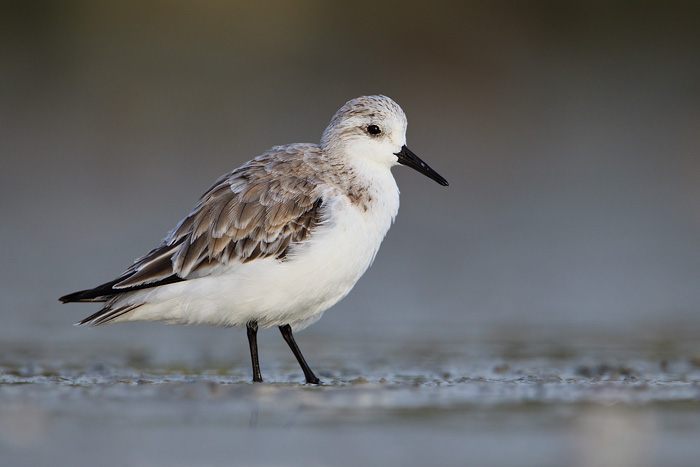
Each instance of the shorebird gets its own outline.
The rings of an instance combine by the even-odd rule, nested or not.
[[[319,384],[319,380],[306,362],[295,341],[292,331],[300,330],[317,321],[325,311],[346,296],[373,261],[383,239],[398,212],[399,191],[390,169],[397,164],[409,166],[446,187],[447,181],[406,147],[407,120],[403,110],[390,98],[379,95],[359,97],[348,102],[338,110],[323,133],[319,144],[294,144],[277,146],[218,179],[200,199],[190,213],[166,237],[161,244],[137,260],[122,274],[110,282],[61,297],[62,302],[105,302],[104,308],[75,324],[92,326],[127,321],[161,321],[167,323],[246,327],[251,357],[254,382],[262,382],[258,356],[257,329],[277,326],[297,359],[308,384]]]

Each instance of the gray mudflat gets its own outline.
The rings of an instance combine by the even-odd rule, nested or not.
[[[446,342],[424,342],[413,347],[346,343],[339,345],[311,340],[308,356],[324,383],[320,386],[302,385],[303,374],[287,356],[263,366],[264,384],[250,384],[250,369],[243,353],[234,363],[203,360],[181,365],[155,363],[146,355],[77,356],[39,355],[17,351],[0,366],[0,453],[4,465],[398,465],[620,465],[685,465],[700,452],[700,367],[696,343],[686,341],[673,346],[654,344],[615,346],[598,344],[482,343],[460,347]],[[264,353],[270,359],[285,349],[277,347]]]

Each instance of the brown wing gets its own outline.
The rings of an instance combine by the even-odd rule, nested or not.
[[[136,261],[131,267],[115,280],[95,288],[62,297],[61,301],[102,301],[115,294],[199,277],[217,266],[248,262],[256,259],[272,257],[283,260],[293,245],[306,239],[322,219],[321,209],[323,201],[310,177],[304,177],[301,159],[288,147],[279,147],[222,177],[204,194],[190,214],[169,234],[164,243]]]

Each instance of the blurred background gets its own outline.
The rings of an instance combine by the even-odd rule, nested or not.
[[[205,328],[188,329],[140,323],[89,330],[69,326],[97,308],[90,305],[60,306],[57,296],[110,280],[157,243],[183,217],[216,178],[279,143],[316,142],[333,114],[345,101],[360,95],[382,93],[394,98],[409,115],[408,145],[451,182],[446,189],[403,167],[394,169],[402,194],[402,209],[374,264],[354,291],[304,334],[346,340],[451,337],[468,339],[494,335],[561,335],[696,336],[700,328],[700,8],[696,2],[499,1],[495,2],[349,2],[83,2],[5,3],[0,18],[0,116],[2,269],[0,279],[2,340],[42,346],[66,342],[81,346],[133,343],[157,351],[173,339],[184,355],[206,348],[225,356],[242,336]]]
[[[347,465],[429,463],[458,446],[444,465],[464,465],[465,457],[483,465],[643,465],[649,438],[662,445],[656,465],[681,465],[697,456],[697,394],[690,406],[616,412],[620,417],[556,406],[537,410],[526,403],[535,383],[558,381],[548,369],[553,356],[573,355],[566,347],[585,340],[578,355],[595,360],[578,368],[567,359],[555,375],[610,377],[610,366],[596,366],[649,343],[662,353],[633,368],[677,369],[678,381],[692,392],[690,357],[700,350],[700,3],[611,1],[323,2],[169,1],[80,1],[2,2],[0,13],[0,363],[23,377],[49,377],[48,395],[32,397],[31,387],[3,385],[0,400],[24,401],[0,417],[0,446],[15,446],[12,465],[66,462],[89,446],[96,448],[94,466],[104,451],[130,465],[187,465],[187,460],[230,444],[229,425],[236,419],[236,453],[253,460],[259,451],[275,466],[290,451],[321,465],[304,447],[315,446],[321,458],[345,452]],[[140,390],[114,383],[109,368],[222,368],[238,382],[250,379],[246,335],[227,329],[135,323],[84,330],[70,325],[97,310],[97,305],[59,305],[58,296],[109,281],[164,238],[215,179],[277,144],[317,141],[336,109],[355,96],[378,93],[393,97],[408,114],[408,146],[451,182],[447,189],[404,167],[394,169],[402,194],[400,212],[373,265],[352,293],[296,339],[321,377],[389,379],[419,392],[360,393],[342,405],[329,392],[291,392],[304,403],[337,408],[325,422],[311,421],[288,438],[275,428],[259,437],[246,431],[263,393],[269,407],[279,407],[278,386],[232,388],[233,393],[213,402],[196,392],[181,419],[180,395],[157,394],[138,403],[130,397],[170,386],[147,384]],[[276,331],[261,332],[262,370],[273,380],[301,380],[295,361]],[[506,409],[481,412],[483,399],[467,383],[482,376],[505,379]],[[584,461],[626,433],[628,461]],[[514,371],[518,348],[551,342],[555,353],[532,353],[540,362]],[[456,385],[465,380],[468,398],[418,384],[435,378]],[[55,392],[47,360],[69,387],[87,385],[84,392]],[[510,345],[495,367],[488,345]],[[392,416],[393,403],[425,410]],[[66,368],[88,373],[87,383],[72,379]],[[585,446],[573,464],[569,444]],[[220,453],[210,465],[225,465],[230,453]],[[611,374],[621,377],[631,372],[621,365]],[[93,381],[110,381],[103,394]],[[676,353],[663,351],[679,343],[685,345]],[[413,376],[388,377],[390,370]]]

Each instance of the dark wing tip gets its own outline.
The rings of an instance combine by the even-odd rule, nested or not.
[[[122,288],[114,288],[115,285],[128,278],[122,276],[110,282],[101,285],[92,289],[88,289],[76,292],[60,297],[58,300],[64,303],[79,302],[103,302],[116,295],[143,289],[161,286],[186,280],[174,274],[161,280]]]
[[[63,303],[77,302],[84,301],[88,299],[87,294],[91,289],[87,290],[84,290],[65,295],[59,298],[58,300]]]

